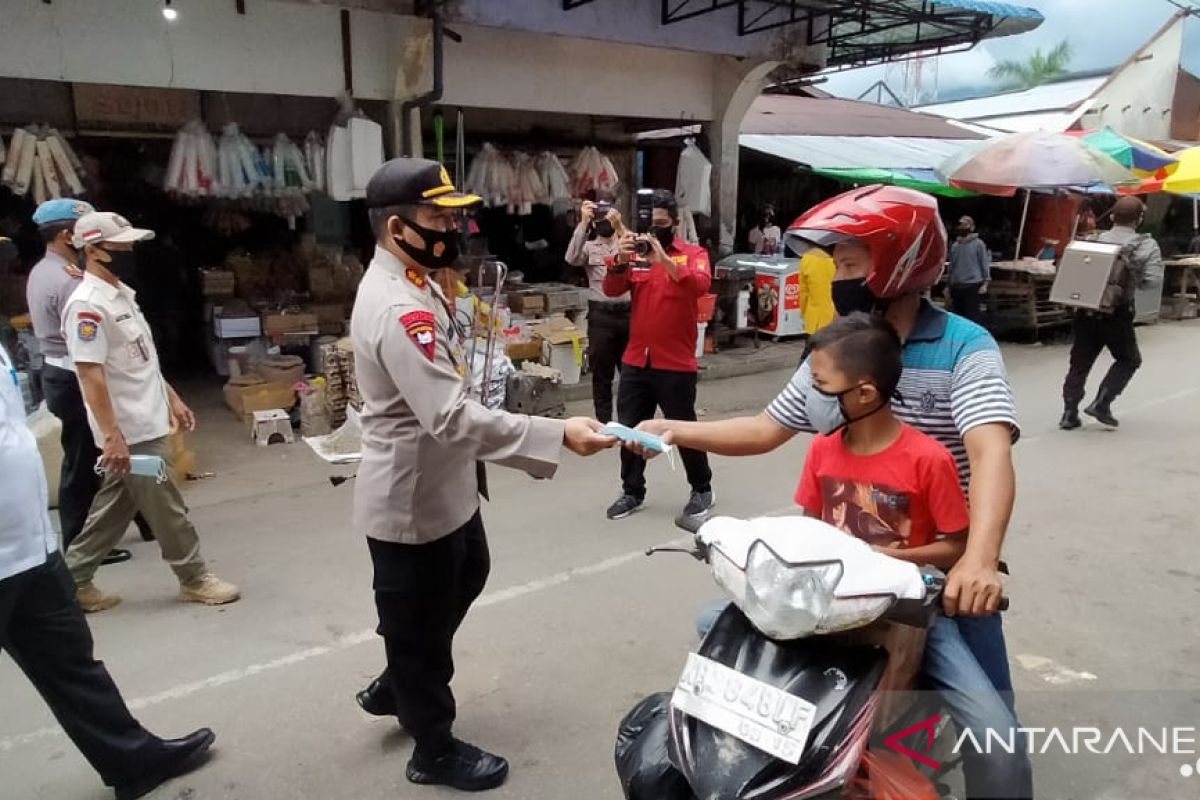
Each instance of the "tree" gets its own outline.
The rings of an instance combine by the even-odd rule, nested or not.
[[[1002,81],[1004,88],[1011,89],[1026,89],[1042,84],[1065,74],[1072,55],[1072,48],[1068,41],[1064,40],[1044,54],[1040,47],[1024,61],[1008,59],[997,62],[988,72],[989,77]]]

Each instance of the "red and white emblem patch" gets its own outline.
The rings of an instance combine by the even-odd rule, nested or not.
[[[414,311],[402,315],[399,320],[409,338],[431,362],[435,357],[435,317],[433,313],[428,311]]]

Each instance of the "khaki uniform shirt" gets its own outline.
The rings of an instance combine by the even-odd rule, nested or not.
[[[379,540],[409,544],[427,543],[446,536],[465,524],[479,510],[476,461],[489,461],[524,470],[535,477],[552,477],[562,452],[564,422],[489,410],[466,395],[464,348],[439,287],[403,265],[396,257],[379,247],[359,287],[351,321],[356,376],[362,400],[362,461],[356,478],[353,525],[365,535]]]
[[[111,402],[119,426],[128,444],[132,445],[164,437],[170,433],[170,417],[166,383],[162,375],[150,328],[136,303],[134,290],[122,283],[114,286],[87,272],[63,308],[62,330],[71,358],[76,364],[91,363],[103,365]],[[98,447],[103,447],[103,436],[89,406],[88,417]]]

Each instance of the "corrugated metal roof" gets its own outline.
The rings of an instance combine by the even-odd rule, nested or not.
[[[993,117],[1007,117],[1026,113],[1069,110],[1092,95],[1106,80],[1108,76],[1097,76],[1044,84],[1018,92],[1008,92],[984,97],[913,107],[915,111],[963,120],[980,121],[990,125]]]
[[[975,139],[984,138],[975,132],[952,124],[939,116],[897,107],[840,98],[816,98],[788,95],[761,95],[753,102],[740,127],[741,133],[835,136],[872,136],[885,133],[891,136]]]
[[[959,139],[877,136],[825,136],[742,134],[739,138],[739,145],[814,168],[860,168],[869,167],[889,169],[932,169],[970,142]]]

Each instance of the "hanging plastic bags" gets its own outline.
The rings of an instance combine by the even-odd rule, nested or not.
[[[58,131],[44,126],[31,125],[26,128],[15,129],[7,149],[0,141],[0,160],[3,164],[0,181],[18,195],[31,194],[35,202],[40,203],[48,199],[80,195],[85,191],[80,176],[82,168],[77,156]]]
[[[681,208],[685,207],[695,214],[706,216],[711,215],[711,199],[710,180],[712,168],[711,164],[692,138],[687,138],[678,163],[675,192],[677,202]]]
[[[314,190],[322,192],[326,191],[326,164],[325,145],[319,134],[314,131],[310,131],[305,139],[304,152],[307,171]]]
[[[545,190],[545,194],[550,204],[556,207],[556,213],[562,207],[570,203],[571,198],[570,177],[559,158],[553,152],[545,151],[538,155],[536,162],[537,169]]]
[[[198,197],[220,194],[218,159],[219,155],[212,137],[199,119],[187,122],[177,134],[174,141],[164,181],[164,189],[168,192],[185,196]]]
[[[595,192],[614,192],[619,184],[617,172],[610,159],[602,154],[597,148],[590,146],[582,149],[570,166],[570,173],[572,177],[572,195],[580,198]]]

